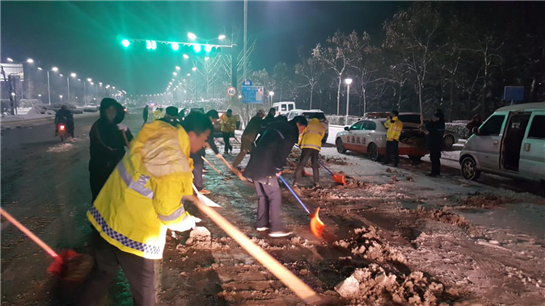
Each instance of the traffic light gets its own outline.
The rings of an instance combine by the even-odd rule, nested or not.
[[[209,45],[205,45],[205,51],[206,53],[210,53],[212,49],[212,46]]]
[[[155,50],[156,48],[156,41],[152,41],[148,40],[146,42],[146,49],[150,49]]]
[[[173,42],[172,44],[171,42],[171,46],[173,50],[174,51],[178,51],[179,49],[179,44],[175,42]]]
[[[201,50],[201,45],[196,44],[192,46],[194,47],[193,48],[196,53],[199,53]]]
[[[122,42],[121,42],[124,47],[127,48],[130,46],[130,41],[126,39],[123,39]]]

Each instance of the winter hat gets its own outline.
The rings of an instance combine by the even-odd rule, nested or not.
[[[170,106],[166,108],[166,114],[171,116],[176,117],[178,116],[178,108],[173,106]]]

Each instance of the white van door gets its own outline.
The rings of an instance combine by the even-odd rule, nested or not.
[[[491,116],[483,123],[479,129],[479,133],[472,141],[472,147],[474,144],[474,154],[480,168],[496,170],[500,170],[500,151],[502,135],[507,115],[506,111],[505,113],[496,113]]]
[[[545,180],[545,111],[534,111],[531,118],[521,147],[519,167],[519,174],[526,178],[537,180]]]

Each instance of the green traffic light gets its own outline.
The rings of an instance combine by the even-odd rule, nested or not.
[[[212,48],[213,47],[209,45],[205,45],[205,52],[207,53],[211,52]]]
[[[156,48],[156,41],[152,41],[148,40],[146,42],[146,49],[150,49],[155,50]]]
[[[122,43],[122,44],[125,48],[129,47],[130,43],[130,41],[126,39],[123,39],[121,43]]]
[[[196,53],[199,53],[201,50],[201,45],[193,45],[193,48]]]
[[[178,51],[179,49],[179,44],[175,42],[170,44],[172,45],[171,46],[174,51]]]

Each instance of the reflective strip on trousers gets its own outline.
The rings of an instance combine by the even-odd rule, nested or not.
[[[133,190],[145,197],[153,199],[153,191],[145,186],[145,185],[150,178],[144,175],[140,175],[138,181],[133,181],[126,168],[123,162],[124,161],[120,161],[117,166],[118,171],[120,176],[126,184],[128,188]]]

